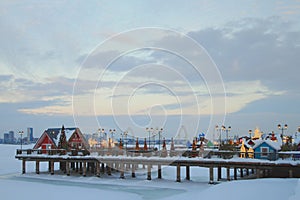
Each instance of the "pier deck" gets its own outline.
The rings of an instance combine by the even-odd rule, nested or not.
[[[239,176],[242,178],[251,173],[255,175],[256,178],[269,177],[300,177],[300,161],[286,160],[279,160],[275,161],[252,159],[238,158],[226,159],[213,157],[209,158],[174,156],[167,156],[163,157],[159,156],[152,156],[148,153],[144,153],[124,155],[105,155],[95,152],[90,155],[80,154],[82,155],[72,155],[72,153],[64,155],[61,155],[57,153],[53,155],[53,151],[46,154],[40,154],[40,152],[32,150],[17,150],[16,158],[22,161],[22,173],[26,173],[26,162],[36,162],[36,173],[39,173],[39,162],[49,162],[49,172],[54,175],[54,163],[59,162],[61,170],[69,176],[74,171],[86,176],[86,172],[90,169],[100,178],[100,171],[104,172],[106,170],[110,176],[112,169],[116,169],[120,174],[120,178],[125,178],[124,173],[126,171],[130,171],[133,177],[135,177],[135,173],[139,165],[147,166],[147,180],[151,180],[152,166],[157,166],[158,178],[162,178],[162,166],[174,166],[177,168],[176,173],[176,181],[180,183],[181,179],[180,172],[182,167],[186,167],[186,179],[190,180],[191,176],[190,167],[202,167],[209,168],[209,182],[212,183],[215,181],[214,176],[214,168],[217,168],[217,179],[218,181],[222,179],[222,168],[227,168],[226,180],[230,181],[232,178],[230,174],[230,169],[234,170],[233,180],[237,180],[239,170]]]

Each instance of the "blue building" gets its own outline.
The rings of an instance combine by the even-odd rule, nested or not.
[[[280,142],[268,140],[262,140],[262,139],[256,141],[254,147],[253,145],[254,154],[254,158],[260,159],[277,160],[278,158],[278,152],[281,148],[281,146]]]

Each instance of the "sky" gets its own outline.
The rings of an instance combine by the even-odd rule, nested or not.
[[[203,131],[211,138],[216,137],[214,126],[219,125],[231,126],[230,136],[248,134],[248,130],[258,127],[264,132],[278,131],[277,124],[288,124],[287,134],[296,132],[299,125],[300,109],[299,101],[300,43],[300,0],[241,1],[193,0],[187,2],[177,1],[91,1],[41,1],[33,0],[23,1],[1,0],[0,5],[0,107],[1,111],[0,138],[4,132],[24,130],[28,127],[34,127],[34,135],[38,138],[47,127],[77,126],[85,133],[97,132],[98,128],[115,129],[120,133],[127,131],[134,136],[147,137],[146,127],[163,128],[163,136],[174,137],[184,131],[191,137]]]

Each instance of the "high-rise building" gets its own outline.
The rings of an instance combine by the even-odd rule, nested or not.
[[[9,144],[9,133],[4,133],[4,144]]]
[[[28,143],[32,143],[34,141],[33,134],[33,128],[29,127],[27,129],[27,141]]]
[[[10,144],[14,144],[15,142],[14,131],[9,131],[8,136],[8,140]]]

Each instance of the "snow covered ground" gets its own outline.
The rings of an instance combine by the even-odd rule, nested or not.
[[[14,158],[16,150],[20,146],[10,145],[0,145],[0,193],[1,199],[16,199],[25,198],[31,200],[39,199],[50,200],[59,198],[78,199],[89,199],[93,198],[98,199],[102,198],[107,199],[132,199],[168,199],[172,200],[183,199],[238,199],[249,200],[257,199],[284,200],[282,199],[296,200],[300,200],[300,179],[264,179],[242,180],[227,182],[222,182],[213,186],[208,184],[208,169],[196,167],[191,169],[191,181],[184,180],[180,183],[175,182],[176,175],[174,167],[165,167],[162,172],[163,180],[156,179],[157,174],[154,172],[152,176],[153,180],[147,182],[145,173],[138,173],[135,179],[131,178],[129,174],[125,174],[126,179],[119,179],[119,174],[117,173],[110,176],[103,175],[99,178],[92,176],[83,177],[79,176],[51,175],[48,173],[42,173],[39,175],[34,174],[34,163],[27,162],[27,174],[21,175],[21,162]],[[44,162],[41,166],[41,171],[46,171],[48,166]],[[184,178],[185,170],[182,170],[182,178]],[[26,146],[23,148],[31,148]]]

